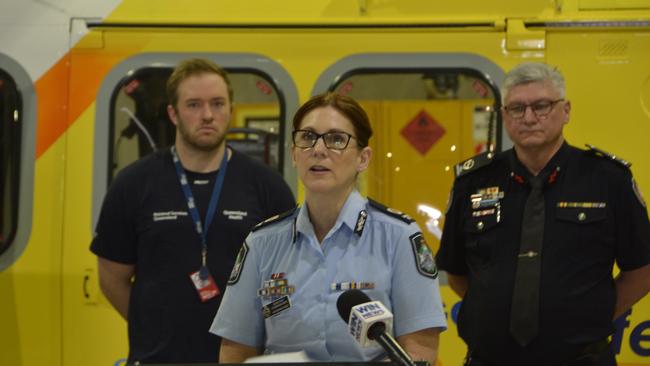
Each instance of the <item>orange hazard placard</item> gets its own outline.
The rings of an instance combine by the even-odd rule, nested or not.
[[[401,130],[401,133],[405,138],[420,154],[425,155],[430,149],[446,132],[444,128],[432,117],[426,111],[422,110]]]

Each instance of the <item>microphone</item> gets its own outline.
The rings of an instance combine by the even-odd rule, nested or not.
[[[401,347],[391,335],[393,322],[393,315],[380,301],[371,301],[369,297],[362,291],[357,289],[348,290],[341,294],[337,300],[337,307],[339,314],[343,320],[347,322],[349,332],[362,347],[368,347],[378,343],[385,350],[392,361],[404,366],[416,366],[411,358]]]

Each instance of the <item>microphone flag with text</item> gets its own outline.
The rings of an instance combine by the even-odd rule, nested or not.
[[[372,301],[363,291],[356,289],[344,291],[337,300],[337,309],[342,319],[348,323],[348,330],[351,336],[363,347],[369,347],[377,343],[385,350],[391,360],[405,366],[415,366],[414,362],[395,340],[392,336],[393,315],[380,301]]]

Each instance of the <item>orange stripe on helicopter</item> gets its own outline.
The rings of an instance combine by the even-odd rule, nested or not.
[[[69,125],[73,124],[75,121],[95,100],[101,84],[112,68],[131,53],[114,53],[109,55],[96,53],[88,54],[81,51],[77,52],[73,51],[73,66],[70,77],[70,95],[71,99],[69,115]]]
[[[35,84],[35,88],[38,99],[38,117],[36,137],[36,157],[37,159],[66,131],[67,90],[65,88],[67,81],[69,70],[69,54],[67,53],[46,72]]]
[[[72,58],[70,52],[65,55],[36,82],[36,89],[39,101],[37,141],[36,148],[36,158],[38,159],[51,145],[55,143],[89,106],[94,102],[100,85],[103,79],[113,66],[122,59],[124,55],[113,55],[112,56],[84,54],[76,51]],[[70,68],[71,58],[74,63],[74,68]],[[69,79],[69,90],[65,88]]]

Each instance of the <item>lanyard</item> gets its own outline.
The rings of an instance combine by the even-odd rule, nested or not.
[[[200,278],[204,280],[208,278],[207,257],[207,233],[210,225],[213,219],[226,171],[228,162],[227,155],[227,148],[224,148],[224,153],[212,192],[205,220],[205,225],[203,225],[186,175],[176,151],[175,146],[171,146],[171,151],[175,167],[181,186],[182,190],[187,201],[188,209],[197,232],[201,239],[202,253],[201,251],[202,260],[202,264],[199,272]]]

